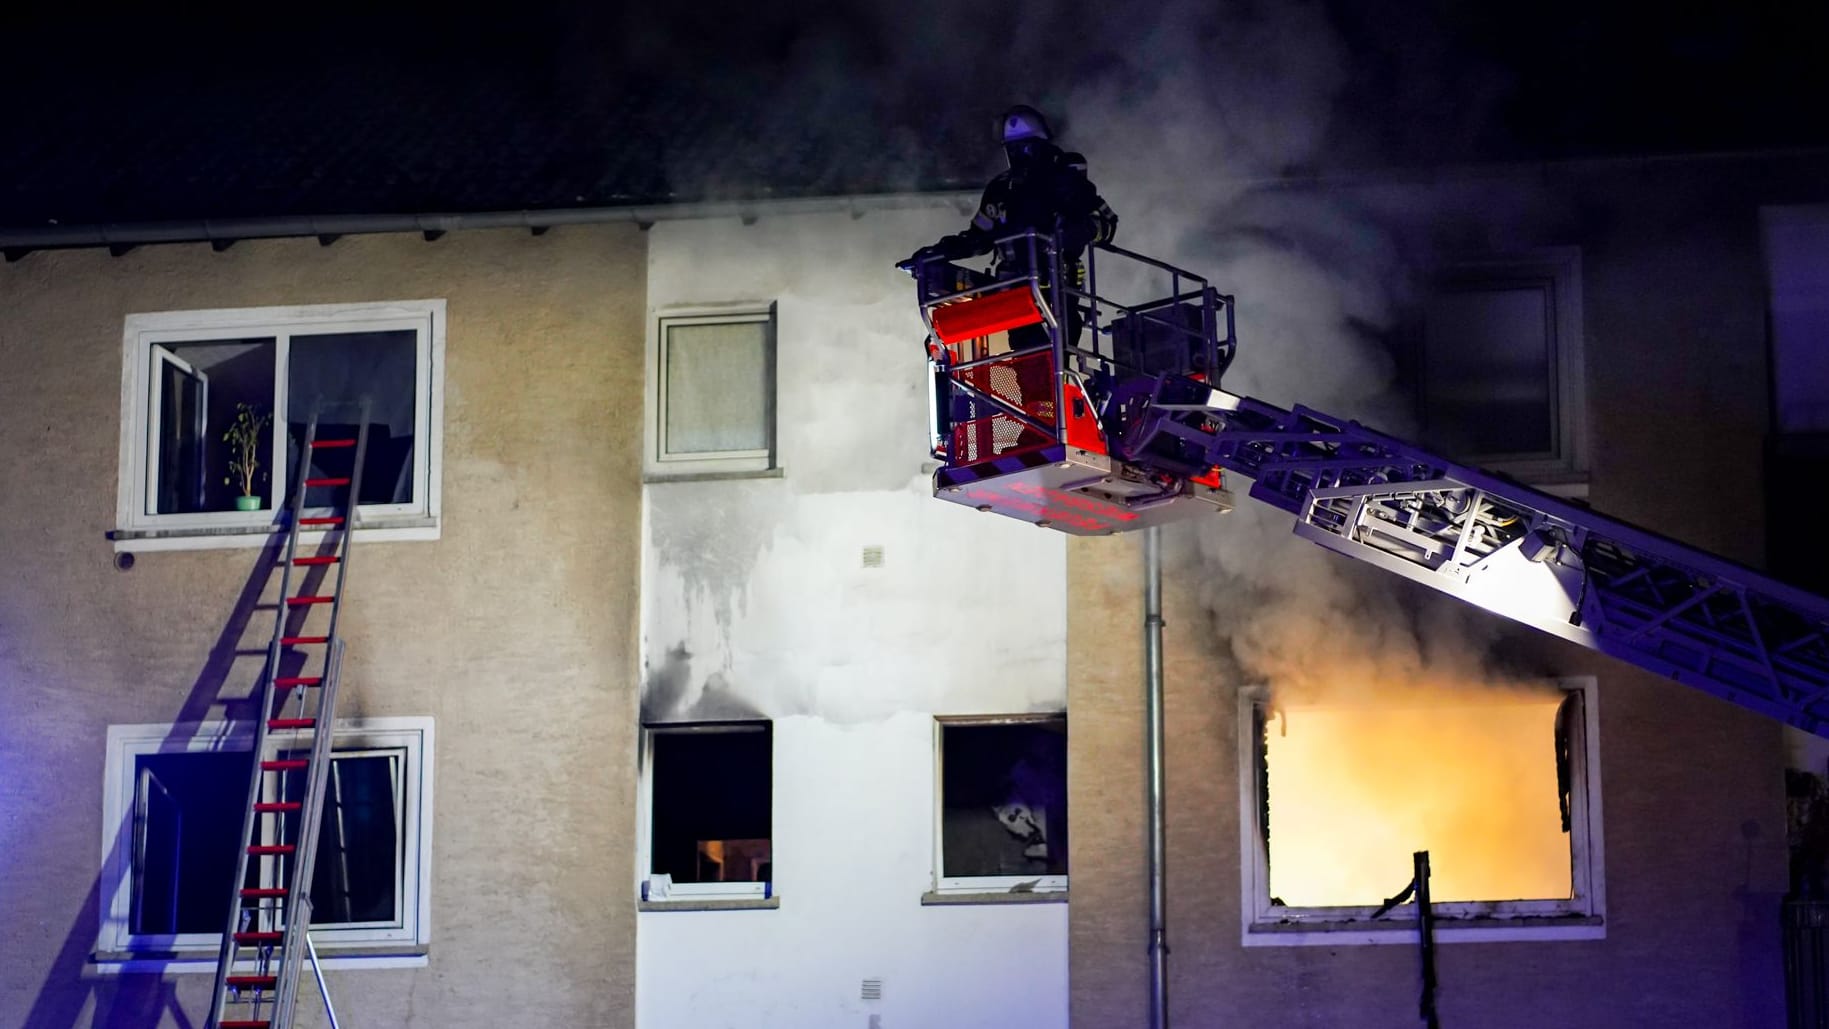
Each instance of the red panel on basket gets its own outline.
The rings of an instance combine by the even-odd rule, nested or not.
[[[934,308],[932,324],[935,334],[942,342],[950,344],[1043,321],[1042,315],[1035,302],[1032,291],[1027,284]]]

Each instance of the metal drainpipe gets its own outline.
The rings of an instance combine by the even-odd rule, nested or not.
[[[1152,526],[1145,532],[1145,651],[1148,869],[1149,889],[1150,1029],[1167,1029],[1169,1023],[1167,1001],[1167,964],[1165,864],[1163,679],[1160,528]]]

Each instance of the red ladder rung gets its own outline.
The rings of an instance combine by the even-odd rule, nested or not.
[[[284,855],[294,854],[296,848],[293,844],[257,844],[247,847],[248,854],[253,856]]]
[[[329,596],[310,595],[312,596],[305,596],[291,597],[286,599],[287,604],[294,607],[308,605],[334,602],[335,597]]]
[[[253,1019],[251,1020],[221,1020],[217,1022],[218,1029],[270,1029],[271,1024],[269,1020]]]
[[[295,566],[302,565],[329,565],[339,562],[341,557],[333,555],[316,555],[314,556],[295,557],[292,562]]]
[[[292,646],[328,643],[330,637],[326,636],[283,636],[280,641],[282,646]]]
[[[302,759],[269,759],[261,761],[260,766],[263,771],[275,771],[298,770],[308,767],[310,761]]]
[[[316,722],[316,718],[273,718],[268,720],[267,725],[270,730],[287,729],[312,728]]]
[[[274,678],[274,684],[281,687],[304,686],[318,686],[322,684],[322,676],[283,676]]]
[[[225,978],[227,985],[240,989],[252,987],[257,988],[272,988],[276,983],[277,975],[232,975]],[[223,1025],[234,1024],[229,1022],[222,1022]]]
[[[313,441],[312,446],[314,449],[325,448],[335,448],[350,447],[355,445],[356,439],[321,439]]]
[[[286,887],[265,887],[263,888],[241,888],[240,895],[244,898],[284,897],[288,891]]]
[[[248,943],[279,942],[283,937],[283,931],[246,931],[234,933],[235,943]]]
[[[302,802],[258,802],[253,805],[254,809],[257,813],[268,813],[298,811],[302,808]]]
[[[350,478],[342,476],[330,477],[306,478],[305,483],[306,488],[319,487],[334,487],[345,486],[350,483]]]
[[[344,516],[313,516],[311,517],[302,517],[298,520],[300,525],[341,525],[344,521]]]

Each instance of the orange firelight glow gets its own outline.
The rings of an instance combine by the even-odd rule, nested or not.
[[[1278,705],[1266,720],[1270,895],[1291,906],[1372,906],[1397,893],[1411,879],[1413,851],[1430,851],[1432,895],[1436,902],[1562,899],[1571,895],[1570,837],[1561,830],[1554,730],[1561,691],[1497,689],[1411,692],[1399,700],[1318,706]]]

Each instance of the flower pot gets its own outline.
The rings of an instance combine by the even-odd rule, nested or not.
[[[236,510],[241,511],[256,511],[261,509],[261,500],[258,496],[244,495],[236,498],[235,505]]]

